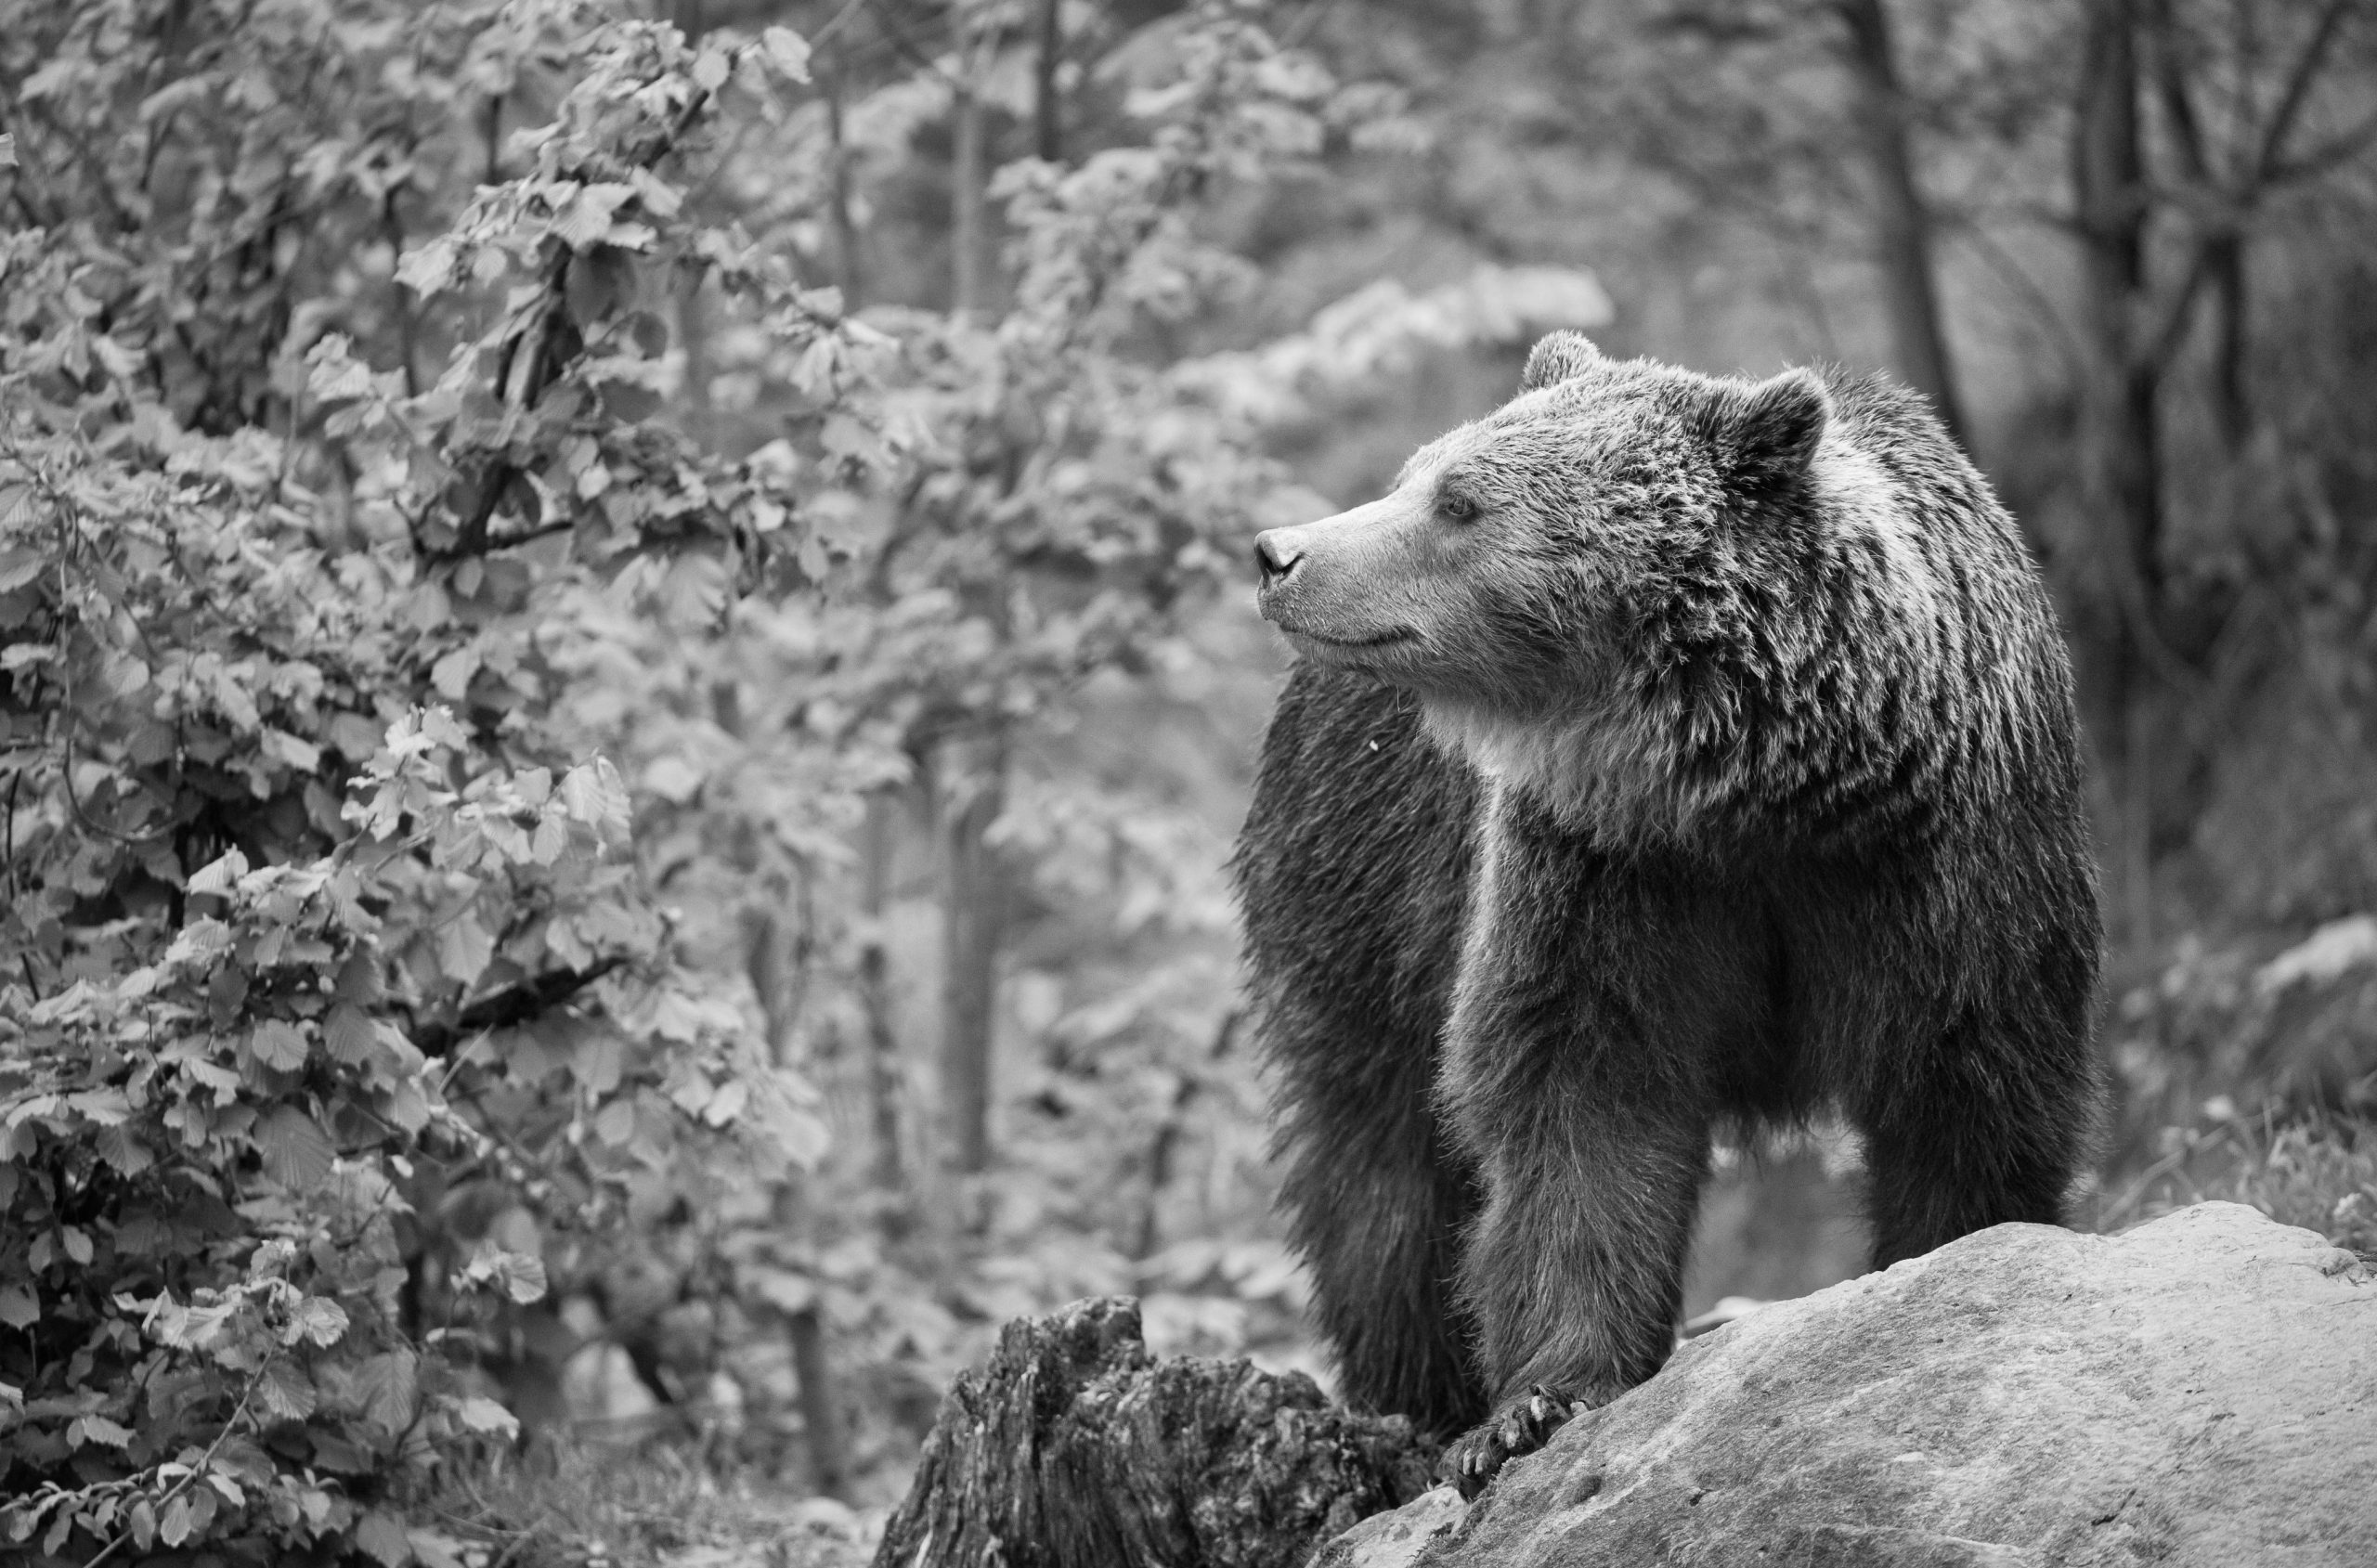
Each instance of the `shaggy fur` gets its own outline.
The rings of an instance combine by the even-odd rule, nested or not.
[[[1265,609],[1304,653],[1275,717],[1237,863],[1262,1033],[1281,1078],[1287,1201],[1350,1400],[1451,1432],[1501,1407],[1459,1451],[1473,1484],[1541,1434],[1544,1390],[1597,1405],[1650,1375],[1667,1354],[1711,1133],[1745,1135],[1835,1108],[1864,1133],[1877,1267],[2003,1220],[2053,1221],[2092,1141],[2102,1089],[2085,1029],[2099,940],[2067,656],[2046,596],[2003,508],[1916,398],[1877,381],[1797,371],[1755,385],[1601,356],[1572,333],[1539,345],[1518,398],[1416,454],[1387,499],[1259,540]]]

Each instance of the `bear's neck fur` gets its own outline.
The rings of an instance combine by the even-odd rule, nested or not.
[[[1546,723],[1543,717],[1423,699],[1422,711],[1430,738],[1466,761],[1496,789],[1516,790],[1545,805],[1562,823],[1610,841],[1669,841],[1683,837],[1693,813],[1677,765],[1677,746],[1650,709],[1612,684],[1578,702],[1559,723]]]

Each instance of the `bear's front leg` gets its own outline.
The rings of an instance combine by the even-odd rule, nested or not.
[[[1761,915],[1756,900],[1708,883],[1698,865],[1644,855],[1609,856],[1520,794],[1498,784],[1491,795],[1436,1094],[1450,1131],[1482,1179],[1484,1201],[1464,1239],[1460,1285],[1495,1415],[1455,1445],[1450,1457],[1464,1492],[1481,1488],[1505,1459],[1539,1445],[1565,1418],[1560,1404],[1604,1405],[1656,1371],[1669,1353],[1697,1196],[1706,1173],[1716,1068],[1756,1041],[1766,1021]]]
[[[1575,1413],[1607,1403],[1656,1371],[1671,1351],[1694,1214],[1706,1163],[1706,1123],[1691,1113],[1618,1117],[1572,1102],[1550,1115],[1512,1119],[1488,1173],[1488,1201],[1471,1232],[1463,1262],[1462,1290],[1480,1332],[1480,1360],[1497,1401],[1493,1415],[1448,1447],[1440,1471],[1468,1497],[1475,1497],[1507,1460],[1538,1448]],[[1555,1091],[1546,1097],[1552,1106],[1568,1098]]]

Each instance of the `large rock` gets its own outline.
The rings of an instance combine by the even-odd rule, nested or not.
[[[2377,1286],[2351,1253],[2238,1205],[2208,1202],[2111,1238],[2024,1225],[1995,1227],[1890,1269],[1769,1309],[1685,1346],[1653,1381],[1568,1425],[1540,1454],[1515,1462],[1466,1513],[1442,1491],[1370,1521],[1323,1549],[1315,1568],[1662,1564],[1927,1568],[2115,1564],[2377,1566]]]

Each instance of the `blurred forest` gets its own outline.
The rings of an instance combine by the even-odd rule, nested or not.
[[[1325,1372],[1269,1205],[1264,1082],[1242,1030],[1225,866],[1285,652],[1252,611],[1252,534],[1373,496],[1414,446],[1506,398],[1540,332],[1580,326],[1610,352],[1757,374],[1819,358],[1888,369],[1928,395],[2024,522],[2080,667],[2110,929],[2102,1039],[2121,1092],[2094,1215],[2108,1226],[2209,1192],[2377,1248],[2377,0],[0,0],[0,1497],[1,1534],[48,1562],[202,1548],[239,1561],[513,1562],[530,1536],[720,1562],[738,1495],[831,1525],[898,1497],[942,1388],[1008,1317],[1094,1292],[1142,1296],[1152,1346]],[[1801,1147],[1724,1152],[1686,1305],[1801,1292],[1859,1270],[1854,1146],[1819,1132]]]

